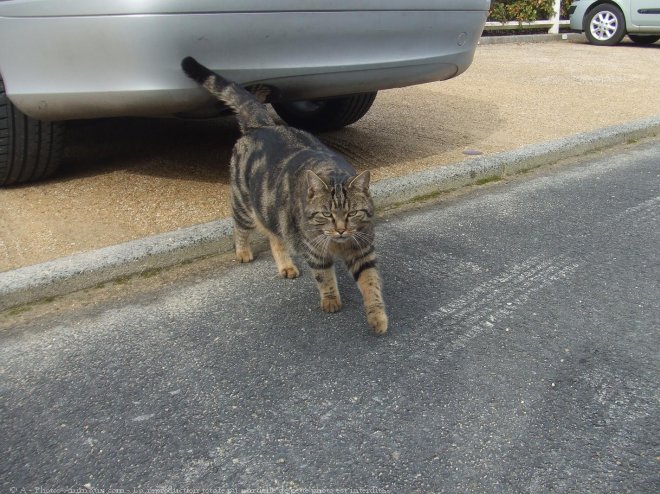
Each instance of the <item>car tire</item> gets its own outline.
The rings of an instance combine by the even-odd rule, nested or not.
[[[649,45],[654,43],[660,40],[660,36],[652,35],[642,35],[628,34],[628,36],[634,43],[644,45]]]
[[[613,46],[619,43],[626,33],[624,16],[620,9],[615,5],[608,3],[597,5],[585,15],[583,28],[586,36],[590,43],[601,46]]]
[[[51,176],[56,172],[61,159],[63,147],[63,123],[41,121],[29,117],[16,108],[7,97],[2,79],[0,77],[0,186],[5,186],[43,179]]]
[[[323,100],[314,100],[273,103],[273,107],[279,116],[289,125],[309,131],[323,131],[336,130],[356,122],[367,113],[376,98],[377,92],[363,93],[342,97]]]

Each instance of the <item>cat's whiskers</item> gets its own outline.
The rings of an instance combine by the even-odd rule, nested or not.
[[[355,243],[361,254],[364,255],[364,247],[366,247],[370,244],[363,238],[363,234],[361,234],[361,232],[356,231],[350,236],[351,240]],[[363,244],[364,241],[364,246]]]
[[[311,240],[310,241],[310,245],[315,249],[320,251],[321,256],[325,258],[327,254],[328,249],[331,239],[325,232],[318,235]]]
[[[321,255],[323,258],[327,258],[327,256],[330,244],[332,240],[330,236],[324,236],[322,240],[322,244]]]
[[[355,238],[360,240],[360,243],[363,242],[365,247],[369,246],[372,242],[373,241],[373,237],[372,236],[359,231],[354,231],[354,236]]]
[[[321,248],[324,240],[325,235],[322,233],[313,238],[308,241],[309,246],[316,250]]]

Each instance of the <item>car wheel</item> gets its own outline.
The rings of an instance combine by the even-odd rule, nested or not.
[[[273,107],[279,116],[288,124],[294,127],[312,131],[324,131],[340,129],[357,121],[367,113],[376,98],[377,92],[357,94],[333,99],[273,103]]]
[[[637,44],[648,45],[652,44],[660,40],[660,36],[650,35],[642,35],[628,34],[628,36],[633,42]]]
[[[592,44],[604,46],[612,46],[618,44],[625,34],[625,20],[623,14],[619,8],[614,5],[606,3],[597,6],[586,14],[584,24],[584,29],[586,37]]]
[[[29,117],[18,110],[7,98],[3,82],[0,77],[0,186],[4,186],[43,179],[48,177],[55,173],[62,155],[63,145],[63,124],[37,120]]]

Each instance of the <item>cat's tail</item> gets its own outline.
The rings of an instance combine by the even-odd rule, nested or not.
[[[187,75],[232,109],[236,114],[242,132],[263,127],[277,125],[268,112],[266,106],[262,103],[251,93],[236,83],[228,80],[204,66],[191,57],[187,57],[182,60],[181,67]]]

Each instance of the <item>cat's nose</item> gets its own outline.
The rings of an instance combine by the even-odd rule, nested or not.
[[[336,232],[341,236],[343,235],[346,230],[344,227],[344,229],[340,228],[336,228]]]

